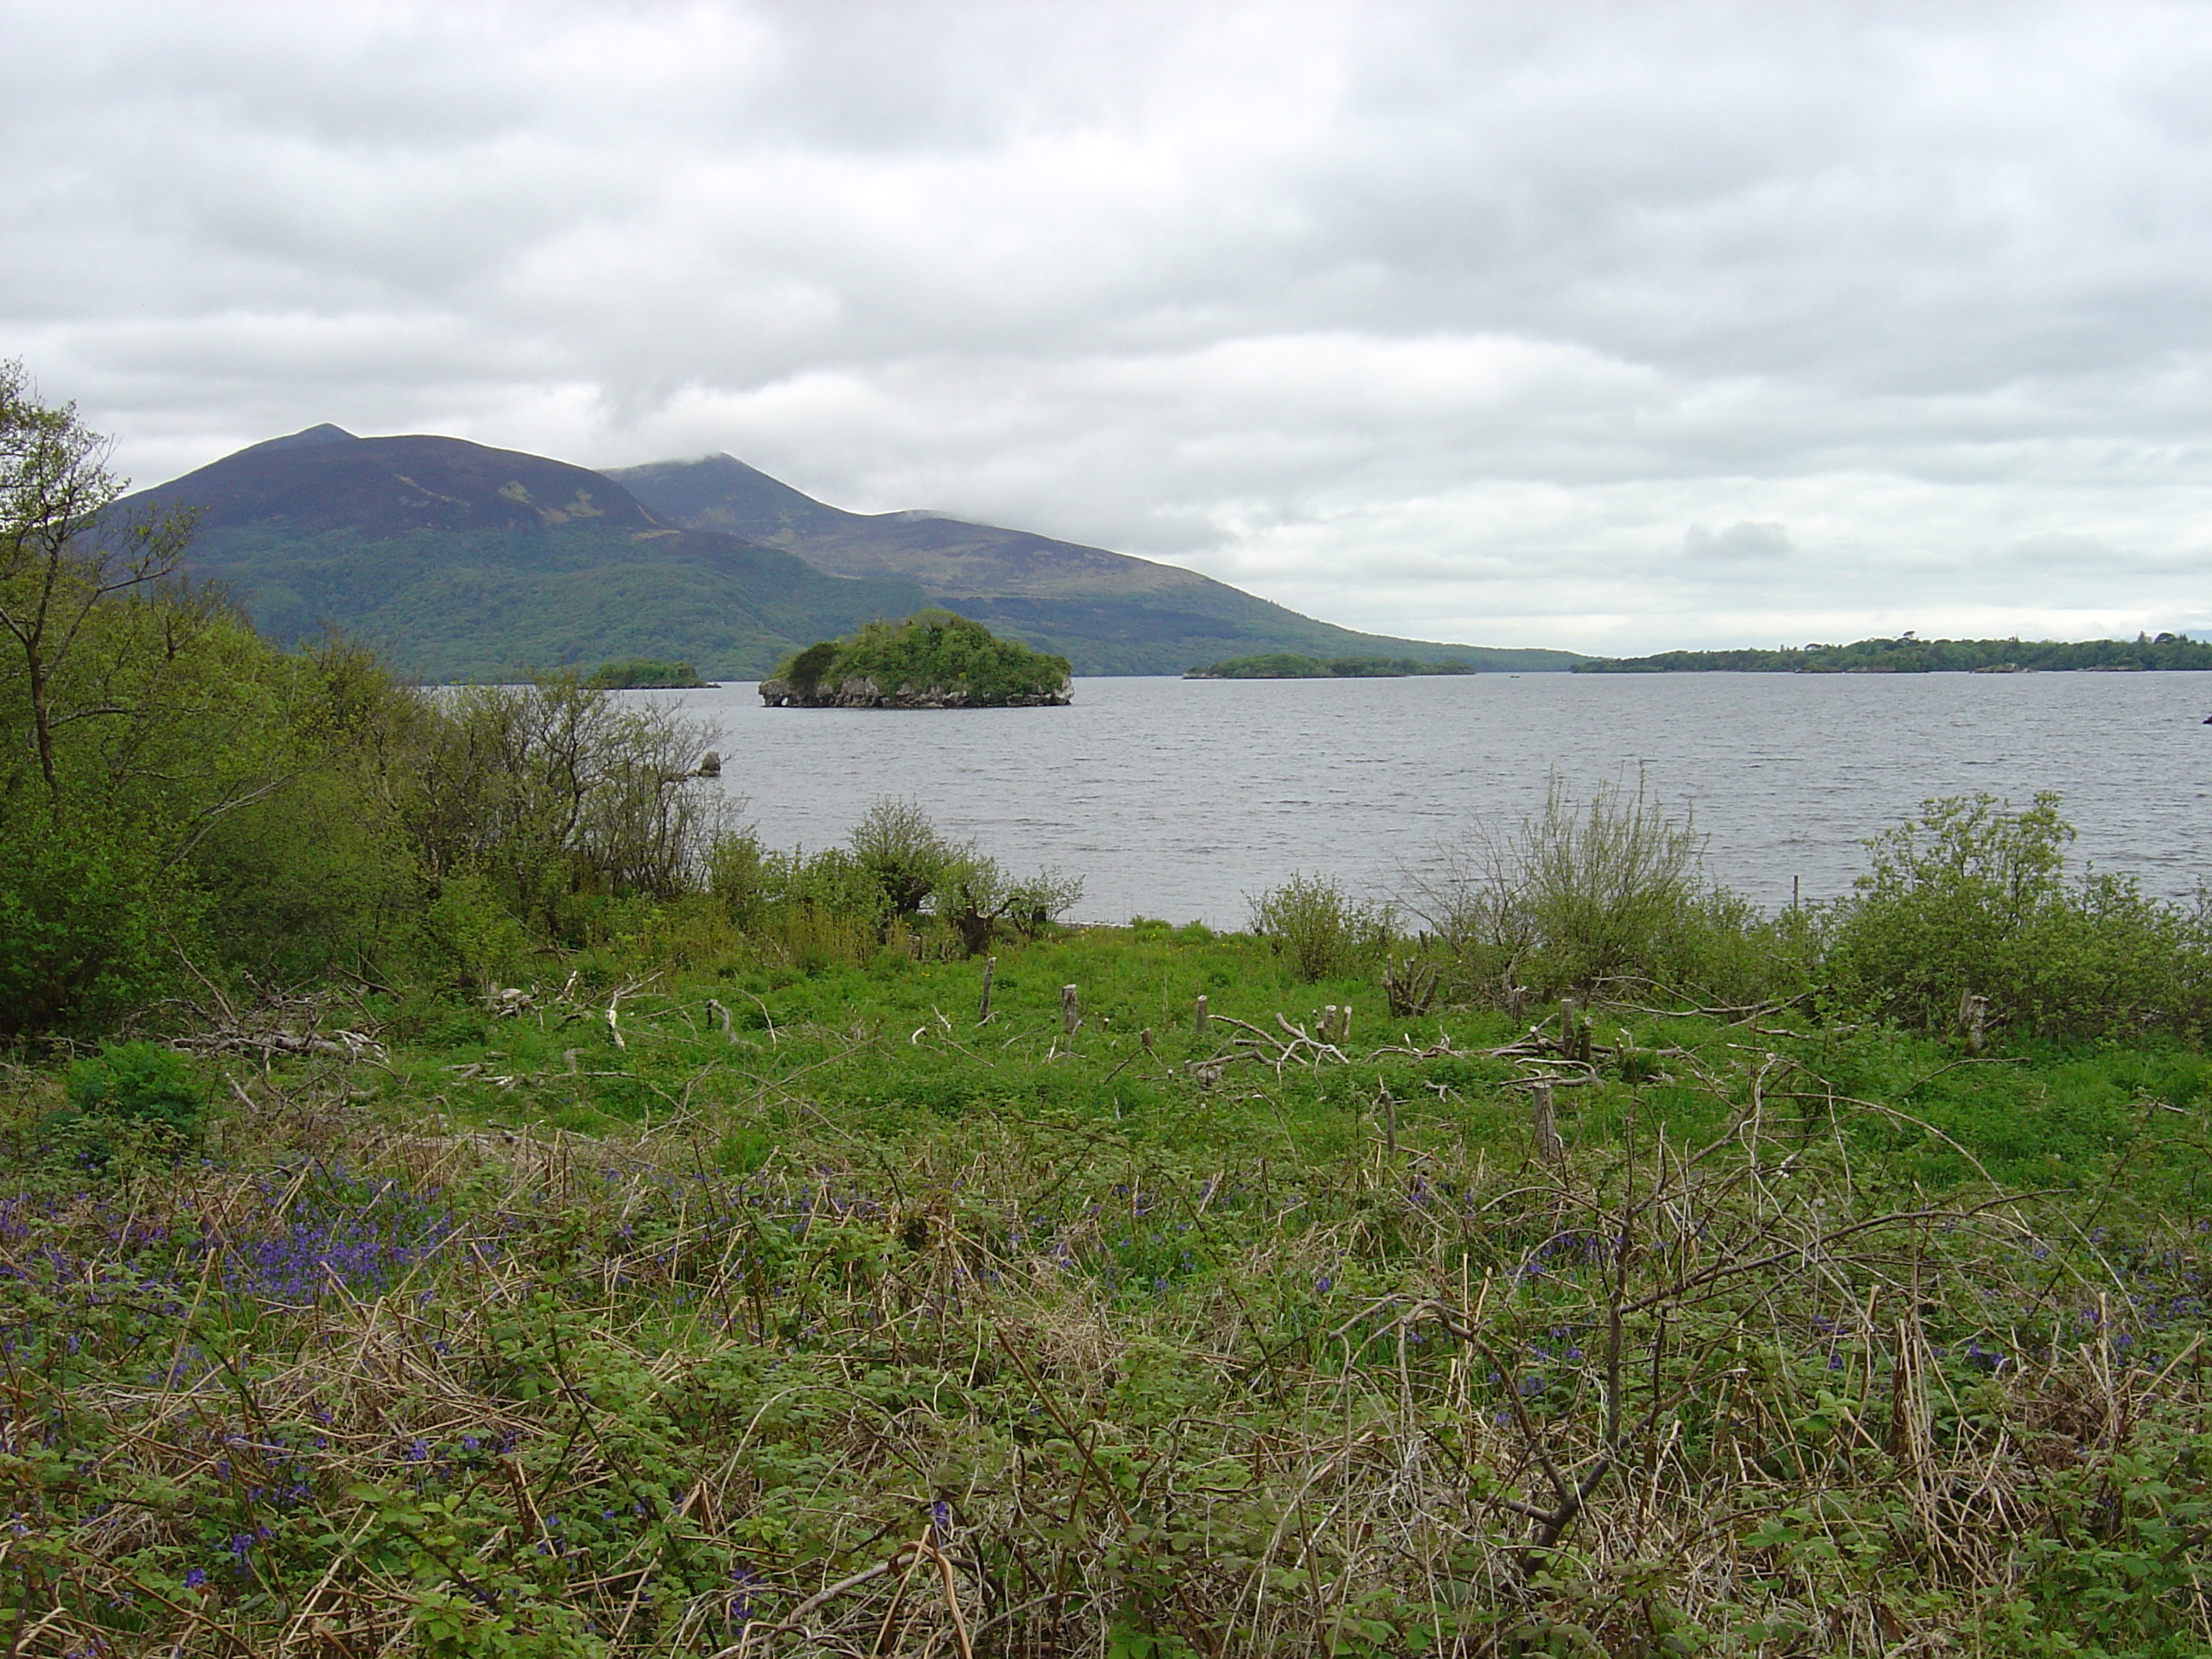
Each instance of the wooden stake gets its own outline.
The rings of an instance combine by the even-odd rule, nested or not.
[[[1532,1134],[1535,1151],[1547,1164],[1556,1165],[1563,1156],[1564,1146],[1556,1125],[1553,1086],[1548,1079],[1539,1079],[1533,1084]]]
[[[1065,1033],[1073,1036],[1080,1024],[1079,990],[1077,985],[1068,984],[1061,987],[1061,997],[1063,1027]]]
[[[988,1022],[991,1015],[991,990],[995,965],[995,957],[987,957],[982,970],[978,1015],[976,1023],[980,1025]]]
[[[1962,994],[1958,1022],[1970,1054],[1979,1056],[1986,1046],[1988,1021],[1990,1010],[1989,1000],[1984,996],[1968,992]]]
[[[1202,1040],[1206,1036],[1209,1020],[1208,998],[1200,994],[1195,1000],[1193,1037]]]

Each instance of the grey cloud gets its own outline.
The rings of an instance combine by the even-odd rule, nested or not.
[[[353,4],[0,3],[17,72],[0,118],[0,345],[119,437],[124,466],[149,480],[317,419],[364,430],[436,429],[602,465],[726,448],[845,506],[934,507],[1176,560],[1334,618],[1391,631],[1634,648],[1882,628],[2134,629],[2201,605],[2212,290],[2210,14],[2169,5],[1571,5]]]
[[[1735,564],[1745,562],[1769,563],[1788,558],[1797,550],[1784,526],[1778,522],[1740,520],[1717,532],[1701,525],[1692,525],[1682,538],[1685,551],[1692,559]]]

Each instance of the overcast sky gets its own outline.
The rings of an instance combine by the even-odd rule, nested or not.
[[[2079,636],[2212,625],[2212,6],[1986,4],[244,4],[0,3],[0,349],[116,441],[118,468],[149,484],[258,439],[327,419],[362,434],[430,430],[601,466],[724,449],[841,507],[934,508],[1183,563],[1326,619],[1398,635],[1611,652],[1932,633]]]

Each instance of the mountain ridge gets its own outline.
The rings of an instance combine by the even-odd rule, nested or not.
[[[1560,670],[1580,659],[1571,653],[1481,647],[1363,634],[1321,622],[1186,569],[1034,534],[919,511],[860,515],[826,504],[726,454],[606,471],[431,434],[367,438],[326,422],[252,445],[118,502],[123,510],[187,508],[201,515],[186,574],[224,585],[264,630],[289,643],[331,629],[378,647],[404,671],[431,678],[470,678],[639,656],[688,659],[713,678],[759,678],[798,647],[939,604],[1041,650],[1069,657],[1079,673],[1180,673],[1197,664],[1276,649],[1328,656],[1425,654],[1492,669]]]
[[[1103,549],[927,511],[860,514],[830,506],[724,453],[606,471],[651,510],[674,523],[717,528],[796,553],[824,572],[854,577],[896,575],[915,581],[938,603],[1075,661],[1079,672],[1130,672],[1176,674],[1220,658],[1285,649],[1328,657],[1431,653],[1483,668],[1540,672],[1567,668],[1581,658],[1565,651],[1484,647],[1368,634],[1319,621],[1194,571]]]

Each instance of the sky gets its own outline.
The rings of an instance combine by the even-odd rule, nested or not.
[[[2212,626],[2212,5],[1996,3],[349,3],[0,0],[0,351],[113,441],[116,469],[149,485],[260,439],[327,420],[363,434],[429,430],[601,467],[723,450],[851,510],[934,509],[1182,564],[1329,621],[1395,635],[1611,653],[1920,635],[2074,638]]]

